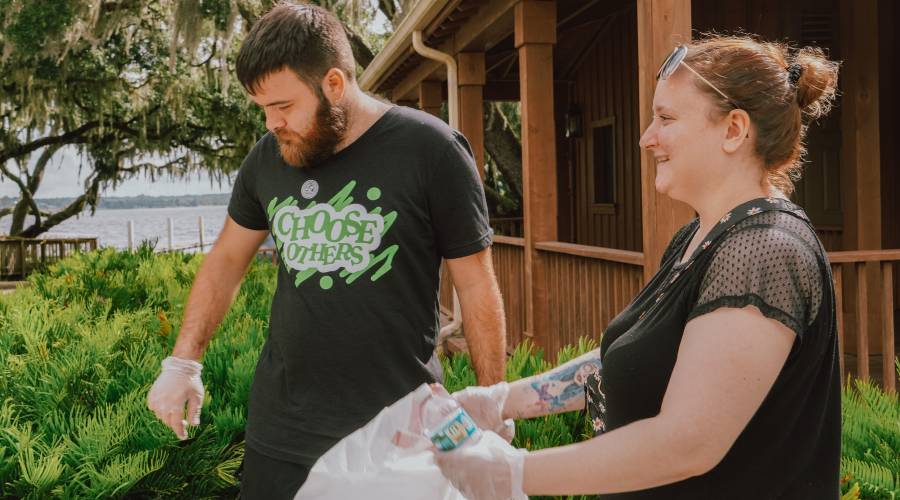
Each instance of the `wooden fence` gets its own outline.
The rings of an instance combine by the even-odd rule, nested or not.
[[[498,285],[504,301],[504,305],[507,334],[507,347],[511,350],[522,341],[526,323],[524,265],[524,239],[497,235],[493,237],[492,258]]]
[[[23,279],[34,270],[42,268],[75,253],[96,250],[97,246],[97,238],[40,239],[6,238],[0,238],[0,280],[18,280]]]
[[[894,362],[898,354],[895,340],[897,335],[895,319],[898,306],[895,294],[897,264],[900,260],[900,249],[886,250],[832,252],[828,254],[834,275],[839,345],[842,379],[846,378],[848,372],[857,378],[866,379],[872,378],[888,391],[896,391],[897,374]],[[871,347],[873,330],[877,332],[875,353]],[[878,368],[875,374],[870,373],[873,360]],[[876,286],[870,286],[869,281],[874,278]],[[873,290],[877,292],[876,296],[869,295]],[[849,346],[854,352],[848,354]],[[871,324],[876,320],[881,324]],[[844,321],[850,317],[853,321]]]
[[[536,247],[543,256],[541,260],[547,267],[545,274],[549,279],[548,287],[550,324],[555,328],[549,338],[549,345],[545,347],[548,353],[556,353],[564,346],[576,343],[580,337],[591,337],[597,342],[611,320],[631,302],[643,286],[643,253],[556,242],[536,243]]]
[[[828,252],[834,277],[842,380],[846,380],[847,375],[872,380],[891,392],[896,390],[897,378],[894,361],[898,355],[896,315],[898,311],[897,272],[900,267],[900,250]],[[545,258],[539,260],[548,266],[551,323],[553,330],[545,350],[552,353],[584,336],[597,339],[609,323],[637,294],[643,285],[643,253],[555,242],[543,242],[535,245]],[[493,262],[505,307],[508,347],[512,349],[522,341],[525,324],[524,257],[524,239],[495,235],[493,249]],[[447,294],[441,293],[442,304],[450,305]],[[876,287],[869,285],[875,275]]]

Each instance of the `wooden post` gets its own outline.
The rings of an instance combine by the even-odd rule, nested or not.
[[[843,88],[841,100],[841,184],[843,213],[844,217],[843,246],[845,250],[870,250],[882,248],[881,156],[880,136],[878,12],[876,0],[841,0],[840,10],[842,57],[844,64],[841,73]],[[878,299],[864,304],[856,303],[856,316],[867,315],[868,334],[867,345],[874,344],[874,350],[881,350],[881,310]],[[856,267],[859,286],[866,284],[868,297],[878,297],[882,292],[880,265],[873,262]],[[853,289],[857,284],[850,279],[846,285]],[[856,325],[864,323],[857,317]],[[863,353],[856,352],[861,361]],[[858,275],[865,273],[864,279]]]
[[[443,83],[436,81],[422,81],[419,85],[419,108],[424,111],[438,117],[441,117],[441,107],[443,102],[442,91]]]
[[[556,42],[556,0],[524,0],[515,5],[515,44],[519,57],[521,112],[522,165],[524,217],[524,266],[526,310],[525,335],[532,336],[537,346],[550,349],[552,329],[550,324],[548,280],[545,260],[535,247],[536,242],[557,241],[557,209],[556,134],[554,115],[553,48]]]
[[[661,63],[678,43],[689,42],[691,38],[691,0],[637,0],[637,21],[639,108],[641,132],[652,122],[652,103],[656,85],[656,74]],[[644,282],[649,281],[658,269],[663,252],[674,233],[693,218],[694,212],[689,206],[658,193],[655,188],[656,166],[652,153],[642,149],[641,156],[642,228],[643,252],[645,257],[644,270]]]
[[[467,52],[457,55],[458,69],[458,78],[460,102],[460,130],[468,140],[472,148],[480,176],[484,179],[485,171],[484,151],[483,94],[483,89],[486,80],[485,67],[485,56],[483,52]]]
[[[205,231],[203,215],[198,217],[199,233],[199,237],[200,253],[203,253],[204,249],[204,235]]]
[[[844,298],[843,289],[843,264],[832,265],[832,271],[834,282],[835,303],[838,341],[839,359],[841,382],[843,385],[845,374],[845,345],[843,307]]]
[[[135,247],[134,242],[134,220],[129,220],[127,224],[128,248],[129,251],[134,251]]]
[[[26,276],[25,253],[25,246],[24,239],[19,239],[19,257],[21,274],[21,278],[24,278]]]
[[[893,353],[895,352],[894,329],[894,303],[893,262],[886,261],[881,263],[883,280],[883,292],[881,305],[883,322],[882,327],[882,362],[883,388],[889,392],[896,392],[896,373],[894,365],[894,358]]]
[[[860,313],[857,315],[857,377],[864,380],[869,379],[869,340],[868,336],[869,324],[869,320],[868,315],[860,312],[868,309],[867,273],[865,271],[867,262],[860,262],[856,264],[858,285],[857,292],[857,302]]]
[[[170,216],[167,220],[167,227],[168,251],[174,251],[174,224],[173,220]]]

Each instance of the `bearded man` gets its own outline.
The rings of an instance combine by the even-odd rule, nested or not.
[[[422,384],[440,380],[441,372],[434,351],[439,328],[439,266],[445,258],[461,303],[466,337],[480,385],[502,381],[505,365],[505,328],[501,301],[490,258],[491,236],[483,189],[468,142],[461,134],[425,112],[391,105],[362,92],[355,79],[355,63],[343,26],[330,12],[316,6],[280,4],[259,20],[244,40],[236,62],[237,76],[253,101],[265,111],[267,133],[248,154],[236,178],[223,231],[197,273],[172,355],[162,362],[162,372],[148,395],[148,407],[183,440],[189,425],[199,425],[204,391],[200,376],[202,356],[262,241],[271,233],[279,252],[278,282],[271,310],[268,336],[260,354],[249,399],[241,493],[243,498],[292,498],[305,479],[313,463],[332,445],[374,417],[380,410]]]

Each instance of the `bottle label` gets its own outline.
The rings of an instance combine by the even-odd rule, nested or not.
[[[465,442],[478,430],[472,418],[461,408],[459,408],[453,413],[432,432],[428,436],[437,448],[441,451],[450,451],[460,446]]]

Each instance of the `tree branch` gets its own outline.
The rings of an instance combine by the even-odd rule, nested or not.
[[[41,213],[27,185],[21,179],[10,172],[6,167],[5,162],[0,162],[0,171],[18,185],[21,195],[21,200],[13,210],[17,210],[21,204],[26,203],[31,207],[33,212],[37,214]],[[16,222],[14,219],[13,225],[10,229],[10,234],[13,235],[21,228],[16,226]],[[38,222],[40,219],[40,215],[37,216]]]
[[[522,198],[522,175],[521,144],[509,126],[501,111],[497,107],[495,102],[488,107],[488,115],[486,121],[484,143],[485,149],[490,156],[498,170],[503,176],[511,191],[510,196],[520,202]]]
[[[355,59],[358,64],[364,68],[365,68],[371,63],[374,58],[374,55],[371,50],[366,44],[362,37],[349,28],[345,23],[344,25],[344,30],[350,42],[352,51]]]
[[[48,217],[40,224],[36,223],[31,225],[16,236],[27,238],[33,238],[47,231],[54,226],[79,213],[84,210],[85,204],[96,205],[98,199],[99,187],[101,182],[110,178],[104,175],[96,175],[85,193],[77,198],[63,209],[54,213]]]
[[[84,134],[100,125],[100,121],[92,121],[84,124],[78,128],[60,135],[43,137],[34,141],[25,144],[21,144],[7,151],[0,152],[0,165],[4,164],[9,160],[23,156],[46,146],[83,143],[87,141]]]
[[[394,0],[378,0],[378,8],[385,16],[392,23],[397,13],[397,6]]]

